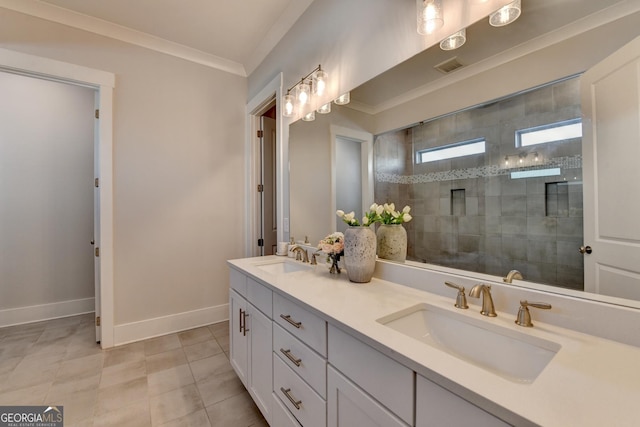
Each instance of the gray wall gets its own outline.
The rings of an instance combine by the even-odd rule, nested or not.
[[[409,242],[408,258],[420,261],[503,276],[511,269],[519,269],[528,280],[580,289],[583,285],[583,259],[576,249],[582,245],[582,218],[581,139],[516,148],[514,135],[516,130],[581,117],[578,78],[569,80],[484,106],[450,115],[409,128],[377,137],[374,146],[376,175],[375,198],[378,203],[395,202],[397,206],[411,205],[414,220],[406,224]],[[430,163],[415,164],[415,151],[480,138],[486,138],[486,153]],[[554,166],[561,166],[562,176],[512,179],[509,172],[522,169],[516,166],[519,154],[528,154],[521,167],[528,170]],[[509,156],[510,166],[505,166],[505,156]],[[538,154],[539,161],[534,161],[534,153]]]

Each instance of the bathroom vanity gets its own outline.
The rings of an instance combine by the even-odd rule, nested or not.
[[[440,272],[436,276],[406,266],[378,262],[375,277],[369,284],[349,283],[346,274],[334,275],[323,265],[310,265],[279,256],[230,260],[230,362],[271,426],[491,426],[516,425],[569,426],[636,425],[640,415],[640,370],[637,366],[640,350],[638,346],[605,338],[606,330],[593,334],[572,326],[590,315],[582,302],[565,296],[551,296],[553,309],[543,312],[532,309],[533,327],[516,326],[517,297],[534,301],[532,291],[492,284],[497,318],[480,315],[480,299],[469,298],[469,309],[454,308],[456,293],[444,285],[441,276],[470,289],[473,280]],[[424,282],[421,286],[406,286],[421,276]],[[594,315],[602,315],[601,308],[595,307]],[[638,316],[631,312],[622,315]]]

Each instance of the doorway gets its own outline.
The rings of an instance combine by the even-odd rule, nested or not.
[[[20,309],[26,321],[42,320],[38,311],[47,310],[51,312],[50,317],[64,316],[95,311],[95,280],[93,244],[98,223],[94,209],[95,120],[94,114],[97,92],[92,88],[24,75],[0,72],[0,91],[2,98],[0,105],[0,244],[4,255],[0,261],[0,275],[3,285],[0,291],[0,310]]]
[[[274,99],[267,111],[260,116],[260,129],[258,133],[260,156],[259,166],[260,170],[258,175],[260,179],[258,186],[258,190],[260,194],[260,235],[258,239],[258,244],[262,256],[275,254],[277,243],[277,192],[275,176],[276,168],[276,142],[277,138],[276,119],[276,112],[275,99]]]

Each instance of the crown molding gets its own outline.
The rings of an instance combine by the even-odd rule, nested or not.
[[[86,15],[53,5],[33,0],[0,0],[0,7],[86,31],[149,49],[243,77],[247,76],[244,66],[236,62],[151,35],[100,19]]]
[[[354,102],[350,103],[348,107],[365,113],[374,115],[427,95],[446,87],[481,73],[495,68],[535,52],[554,45],[586,32],[597,28],[636,12],[640,11],[640,2],[628,1],[623,1],[614,5],[547,33],[486,59],[457,70],[453,73],[394,97],[376,105],[369,105]]]

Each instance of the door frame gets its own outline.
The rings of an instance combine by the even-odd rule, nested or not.
[[[113,160],[112,156],[113,136],[113,90],[115,86],[115,74],[86,67],[0,48],[0,70],[29,76],[54,80],[95,89],[97,94],[100,116],[97,126],[99,176],[100,184],[99,188],[100,206],[99,212],[94,214],[99,219],[100,241],[96,241],[100,248],[100,295],[96,295],[101,315],[101,348],[113,347],[114,343],[113,254]]]
[[[285,121],[281,113],[281,102],[283,87],[283,74],[279,73],[276,77],[263,87],[246,105],[245,154],[245,221],[245,255],[251,257],[260,255],[260,251],[257,245],[260,227],[260,195],[256,190],[260,180],[260,156],[257,132],[260,128],[260,117],[266,106],[275,100],[276,106],[276,169],[275,173],[276,185],[276,205],[277,241],[287,241],[289,234],[289,209],[288,138],[288,120]]]

